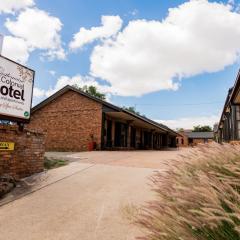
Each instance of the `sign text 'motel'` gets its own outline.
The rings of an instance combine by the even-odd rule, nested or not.
[[[2,56],[0,56],[0,119],[6,119],[21,122],[29,122],[30,116],[30,112],[32,100],[33,85],[34,77],[34,71],[28,68],[13,61]]]

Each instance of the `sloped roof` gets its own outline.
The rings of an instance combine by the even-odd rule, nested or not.
[[[32,114],[33,113],[46,105],[54,100],[58,97],[62,95],[68,91],[71,90],[80,94],[84,96],[102,104],[113,109],[117,110],[121,110],[122,109],[112,104],[102,100],[98,98],[84,92],[72,86],[68,85],[67,85],[55,93],[38,104],[31,109]]]
[[[213,139],[214,135],[213,136],[213,132],[187,132],[184,134],[188,136],[188,138],[201,139]]]
[[[45,106],[57,98],[65,93],[70,90],[82,95],[99,103],[116,111],[123,112],[143,121],[146,122],[167,132],[170,132],[175,135],[178,135],[178,133],[164,125],[156,122],[143,116],[136,114],[112,104],[93,96],[82,91],[72,86],[68,85],[67,85],[52,95],[35,106],[31,109],[31,113],[33,113],[38,110]]]
[[[219,129],[221,124],[223,121],[223,117],[225,112],[227,108],[233,101],[236,96],[240,90],[239,91],[240,87],[240,70],[239,70],[233,87],[229,88],[228,92],[223,108],[222,112],[218,126],[218,130]]]
[[[233,86],[232,88],[229,88],[228,93],[226,97],[224,105],[220,119],[219,123],[218,124],[218,129],[216,130],[218,130],[223,119],[224,114],[227,107],[228,106],[231,99],[231,95],[233,90]]]
[[[156,122],[144,116],[143,115],[144,120],[145,118],[146,120],[158,125],[160,128],[166,129],[166,130],[171,132],[177,135],[178,135],[180,134],[175,131],[171,129],[165,125],[161,123]]]

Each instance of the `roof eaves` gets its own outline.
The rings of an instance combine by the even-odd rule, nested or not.
[[[139,119],[152,125],[154,125],[154,126],[159,128],[165,131],[167,130],[165,129],[164,129],[157,125],[158,124],[154,122],[149,120],[150,119],[148,119],[137,114],[131,112],[127,110],[122,108],[122,112],[126,113]]]
[[[124,112],[137,118],[154,126],[161,129],[162,130],[166,132],[171,132],[177,135],[179,134],[177,133],[171,129],[166,126],[162,124],[160,124],[152,120],[147,118],[131,112],[125,109],[122,109],[122,112]]]
[[[235,95],[239,92],[240,86],[240,69],[239,69],[236,79],[234,85],[230,94],[229,101],[229,102],[233,100],[234,97],[235,99]]]
[[[230,102],[232,91],[233,93],[233,88],[230,88],[228,91],[227,97],[226,97],[224,105],[220,119],[219,123],[218,124],[218,128],[219,130],[224,114],[224,113]]]

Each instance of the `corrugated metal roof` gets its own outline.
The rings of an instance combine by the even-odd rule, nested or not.
[[[188,138],[193,138],[198,139],[196,138],[201,139],[212,139],[214,137],[213,132],[187,132],[184,134],[188,136]]]

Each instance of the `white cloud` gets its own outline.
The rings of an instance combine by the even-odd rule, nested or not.
[[[56,74],[56,71],[52,70],[49,70],[49,73],[53,76],[57,75]]]
[[[136,9],[133,10],[129,12],[132,16],[135,16],[140,12]]]
[[[212,115],[210,116],[206,116],[192,117],[188,117],[176,119],[168,120],[154,120],[160,123],[164,124],[173,129],[181,128],[188,129],[193,129],[194,126],[201,125],[208,125],[212,127],[213,127],[214,124],[219,121],[220,117],[221,116],[216,115]]]
[[[94,86],[101,92],[106,94],[107,100],[111,99],[110,98],[110,87],[105,85],[100,85],[94,78],[87,76],[76,75],[72,77],[66,76],[60,76],[57,81],[54,87],[50,87],[48,90],[40,89],[38,88],[34,89],[34,96],[38,98],[43,97],[48,97],[67,85],[73,86],[74,85],[79,86],[77,87],[82,87],[86,85],[89,86]]]
[[[33,96],[37,98],[40,98],[45,96],[45,90],[35,87],[34,86],[33,92]]]
[[[45,54],[44,52],[43,56],[48,58],[49,61],[53,61],[54,59],[65,60],[66,60],[66,55],[65,50],[61,47],[57,49],[49,49]]]
[[[240,47],[240,14],[236,13],[229,4],[216,3],[205,0],[193,0],[183,4],[178,7],[170,9],[167,17],[161,21],[154,21],[140,20],[130,21],[126,28],[113,39],[109,39],[98,45],[94,49],[91,56],[91,75],[105,80],[111,84],[112,88],[118,95],[127,96],[139,96],[148,93],[165,89],[176,90],[179,86],[181,78],[193,76],[205,72],[215,72],[221,70],[237,61],[239,57]]]
[[[4,23],[9,32],[15,36],[21,38],[25,40],[30,49],[38,49],[47,50],[47,53],[45,53],[49,58],[53,58],[64,59],[65,55],[63,48],[62,50],[60,33],[62,26],[61,21],[56,17],[50,16],[47,12],[34,8],[35,9],[28,8],[20,13],[15,22],[9,19]]]
[[[85,85],[89,86],[91,85],[97,87],[98,90],[103,93],[108,93],[110,89],[109,88],[108,86],[104,85],[100,85],[94,78],[87,76],[76,75],[72,77],[67,76],[63,76],[59,77],[55,86],[46,91],[46,96],[50,96],[51,95],[62,88],[67,85],[72,85],[70,86],[77,85],[78,87],[82,87]]]
[[[21,63],[24,64],[28,59],[30,51],[26,42],[26,41],[21,38],[9,36],[5,36],[4,38],[2,51],[2,55],[7,57],[11,59]]]
[[[10,13],[12,14],[18,11],[27,7],[33,6],[34,5],[34,1],[32,0],[1,0],[0,3],[0,13]]]
[[[102,16],[101,20],[102,26],[98,27],[93,27],[89,30],[83,27],[80,28],[79,32],[74,35],[73,39],[70,43],[69,46],[71,49],[75,49],[83,47],[84,45],[92,42],[99,39],[105,39],[110,37],[114,35],[121,29],[122,25],[122,21],[120,17],[118,16]]]

